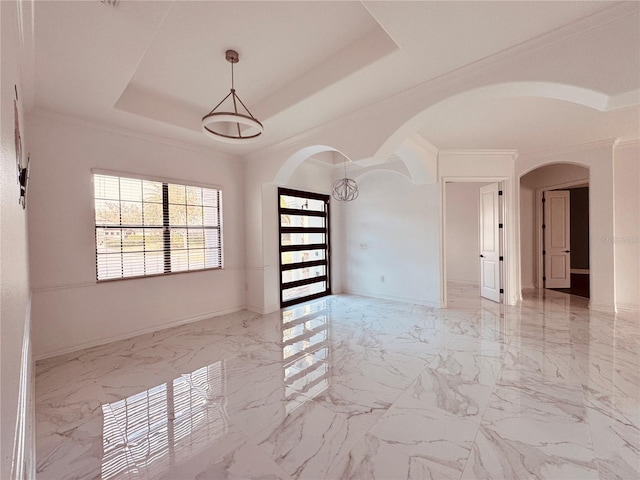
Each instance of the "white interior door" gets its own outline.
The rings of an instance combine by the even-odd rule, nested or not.
[[[544,259],[545,265],[544,276],[545,288],[570,288],[570,192],[566,190],[544,191]]]
[[[500,302],[500,245],[499,222],[499,185],[496,183],[480,188],[480,274],[480,278],[481,296],[490,300]]]

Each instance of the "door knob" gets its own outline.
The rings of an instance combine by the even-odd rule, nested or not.
[[[484,258],[484,255],[482,254],[480,254],[479,257]]]
[[[570,250],[565,250],[564,253],[570,253]]]

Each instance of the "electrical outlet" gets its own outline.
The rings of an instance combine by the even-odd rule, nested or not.
[[[380,282],[383,283],[385,282],[385,278],[384,275],[381,275],[380,278]]]

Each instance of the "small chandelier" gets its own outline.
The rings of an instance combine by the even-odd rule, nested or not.
[[[344,177],[334,182],[332,193],[333,198],[342,202],[347,202],[355,200],[358,197],[359,193],[358,187],[356,181],[347,177],[346,168],[348,158],[345,155],[344,170]]]
[[[202,119],[202,124],[203,132],[212,138],[227,143],[239,144],[246,143],[253,141],[263,133],[264,129],[263,125],[254,117],[237,95],[234,86],[234,82],[233,65],[239,62],[239,53],[233,50],[227,50],[225,56],[226,60],[231,63],[231,86],[230,93],[221,101],[206,115]],[[233,108],[228,111],[217,111],[218,108],[231,97]],[[245,113],[238,112],[238,102],[244,109]]]

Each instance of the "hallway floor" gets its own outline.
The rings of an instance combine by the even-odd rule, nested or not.
[[[530,292],[520,307],[505,307],[479,298],[465,286],[450,286],[448,310],[347,295],[333,296],[264,316],[244,311],[38,362],[36,381],[37,474],[39,479],[213,479],[232,478],[473,479],[587,479],[640,478],[640,327],[638,319],[588,311],[586,299],[551,291]]]
[[[586,274],[577,274],[571,273],[571,287],[562,289],[563,288],[556,288],[551,290],[579,296],[586,298],[590,298],[590,275]]]

